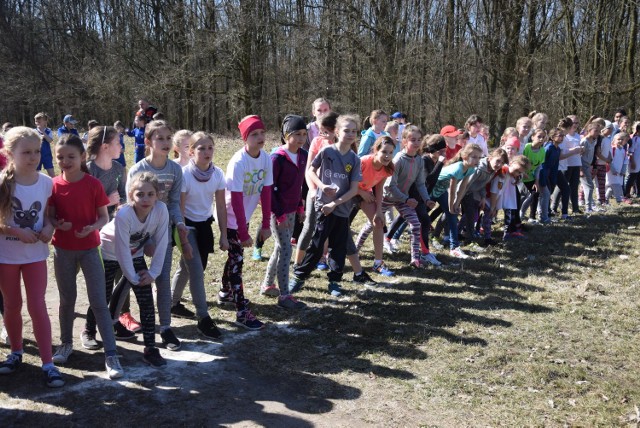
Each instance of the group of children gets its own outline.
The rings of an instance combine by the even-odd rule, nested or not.
[[[64,386],[64,378],[54,364],[65,364],[72,354],[78,269],[83,271],[90,306],[80,340],[84,349],[100,349],[95,334],[100,333],[108,378],[116,379],[124,375],[116,350],[116,340],[129,340],[140,330],[144,342],[143,361],[157,368],[167,365],[155,344],[157,309],[161,342],[171,352],[182,346],[171,327],[171,316],[196,318],[199,333],[214,340],[222,335],[208,312],[204,280],[209,256],[215,245],[213,222],[217,222],[219,249],[228,252],[217,302],[235,307],[235,324],[254,331],[265,326],[252,312],[243,287],[244,249],[254,247],[248,224],[259,205],[262,214],[255,245],[263,243],[273,235],[274,245],[259,292],[277,298],[277,305],[288,310],[303,310],[307,305],[294,297],[315,269],[327,269],[328,293],[338,297],[345,292],[341,285],[346,258],[352,266],[354,282],[373,288],[378,283],[361,267],[359,253],[373,231],[373,273],[383,277],[395,275],[384,262],[384,252],[398,252],[400,236],[408,225],[411,246],[408,266],[416,269],[442,265],[432,251],[444,249],[438,236],[442,231],[451,257],[465,259],[470,257],[461,247],[461,238],[493,246],[492,223],[499,209],[504,211],[504,240],[524,238],[522,221],[530,208],[529,220],[547,224],[561,205],[561,219],[568,219],[568,205],[578,214],[582,184],[585,212],[603,209],[612,194],[619,203],[625,202],[638,184],[640,164],[633,158],[640,142],[640,124],[635,124],[633,137],[628,132],[629,122],[623,115],[614,123],[592,117],[580,135],[578,119],[570,115],[548,132],[546,115],[539,113],[520,120],[502,136],[499,147],[489,151],[487,129],[478,115],[470,116],[462,130],[448,124],[437,134],[425,135],[398,111],[389,118],[383,110],[373,110],[361,135],[359,120],[355,116],[335,114],[326,98],[313,101],[314,121],[308,125],[302,116],[286,115],[280,129],[281,145],[268,154],[264,151],[266,128],[259,115],[243,117],[238,126],[243,143],[228,163],[226,173],[213,164],[214,138],[205,132],[174,131],[165,120],[147,120],[148,114],[156,114],[145,101],[136,117],[135,144],[136,164],[127,171],[121,162],[123,128],[98,125],[89,130],[83,142],[75,128],[75,119],[67,114],[55,145],[44,114],[35,115],[36,128],[15,127],[5,132],[3,152],[7,161],[0,177],[0,289],[3,299],[4,321],[12,352],[0,366],[0,374],[12,374],[21,364],[23,351],[21,277],[48,387]],[[55,275],[59,293],[60,343],[52,353],[52,334],[45,298],[49,244],[51,240]],[[367,219],[354,240],[350,226],[361,209]],[[133,290],[140,312],[139,322],[130,315],[129,293]],[[180,302],[188,282],[195,314]],[[53,176],[53,153],[61,173],[53,178],[38,172],[42,167]],[[171,277],[174,245],[179,253],[179,264]],[[598,184],[599,207],[594,204],[594,179]],[[253,250],[261,257],[261,244]],[[156,283],[156,301],[151,290]]]

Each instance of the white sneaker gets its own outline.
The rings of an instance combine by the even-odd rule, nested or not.
[[[397,252],[399,249],[399,240],[397,239],[391,239],[389,242],[392,250],[393,252]]]
[[[73,352],[73,347],[72,343],[63,343],[59,346],[58,346],[52,358],[54,363],[59,364],[65,364],[68,358]]]
[[[460,247],[453,248],[455,249],[450,250],[450,255],[453,257],[463,259],[468,259],[469,257],[468,255],[464,253]]]
[[[384,239],[383,244],[383,248],[386,253],[390,254],[394,254],[396,252],[392,249],[394,248],[391,246],[390,240]]]
[[[120,363],[117,355],[115,356],[107,356],[105,359],[105,367],[108,375],[110,379],[115,379],[123,377],[124,373],[123,369]]]
[[[431,246],[436,250],[443,250],[444,248],[444,247],[436,238],[432,238],[431,242]]]
[[[427,263],[428,263],[434,266],[441,266],[442,264],[432,253],[429,253],[421,255],[421,261]]]

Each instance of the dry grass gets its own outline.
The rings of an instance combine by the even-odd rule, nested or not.
[[[579,217],[574,223],[531,227],[530,239],[494,248],[461,265],[445,255],[437,255],[447,266],[418,272],[408,269],[406,252],[386,261],[398,274],[391,285],[368,291],[349,283],[350,269],[345,275],[348,297],[333,299],[326,294],[324,273],[314,273],[299,296],[311,309],[297,315],[277,310],[274,301],[257,293],[267,264],[246,259],[244,273],[246,292],[258,317],[271,325],[258,334],[237,334],[225,322],[233,320],[233,312],[217,310],[211,297],[213,317],[227,330],[222,346],[214,350],[229,360],[215,362],[216,367],[192,366],[192,370],[213,371],[224,378],[201,376],[203,395],[164,395],[153,386],[174,380],[165,372],[156,379],[131,381],[139,387],[153,390],[137,399],[123,399],[109,382],[100,382],[93,390],[43,399],[39,384],[30,388],[14,386],[0,378],[0,402],[18,397],[34,403],[17,411],[0,411],[25,422],[35,422],[57,405],[71,411],[71,418],[60,420],[108,425],[122,422],[245,425],[306,426],[376,425],[381,426],[604,426],[638,424],[637,408],[640,404],[638,293],[637,268],[640,255],[640,207],[621,207],[591,218]],[[225,258],[219,251],[212,256],[207,274],[208,296],[215,296]],[[221,139],[217,143],[217,164],[224,168],[239,141]],[[79,397],[97,399],[108,420],[85,410]],[[83,375],[96,368],[87,362],[65,370],[81,384]],[[276,417],[256,403],[266,401],[281,403],[287,408]],[[178,321],[181,337],[196,337],[192,322]],[[362,252],[363,266],[372,264],[371,242]],[[150,403],[153,413],[145,419],[137,409]],[[237,403],[228,403],[241,396],[239,415],[230,416]],[[139,360],[128,356],[127,365],[140,365]],[[104,402],[113,393],[114,409]],[[263,254],[270,254],[272,241],[268,241]],[[227,406],[227,411],[214,410],[219,406]]]

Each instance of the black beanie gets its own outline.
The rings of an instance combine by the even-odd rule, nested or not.
[[[306,131],[306,122],[302,116],[294,115],[287,115],[284,119],[282,124],[281,133],[281,140],[282,144],[286,144],[286,136],[294,132],[305,129]]]
[[[437,140],[432,144],[427,145],[426,150],[429,153],[434,153],[443,149],[446,148],[446,143],[444,139],[445,138],[440,138]]]

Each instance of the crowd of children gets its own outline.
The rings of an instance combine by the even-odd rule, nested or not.
[[[216,301],[235,308],[235,324],[253,331],[264,328],[244,294],[244,250],[253,247],[253,259],[262,260],[262,244],[273,235],[274,244],[259,292],[276,298],[278,307],[298,312],[308,306],[295,297],[315,269],[327,270],[328,293],[337,297],[346,292],[341,283],[346,259],[352,264],[354,282],[371,288],[379,285],[360,264],[359,252],[372,232],[374,261],[369,272],[382,278],[395,275],[383,261],[383,254],[399,252],[401,235],[408,226],[410,246],[408,264],[413,270],[443,264],[434,254],[448,244],[450,257],[464,259],[472,257],[462,242],[480,246],[497,245],[491,230],[498,211],[504,211],[504,240],[525,239],[523,222],[547,224],[569,220],[569,204],[574,215],[605,210],[612,195],[617,203],[628,203],[640,184],[640,122],[632,125],[621,109],[613,122],[592,116],[581,130],[577,116],[567,116],[550,128],[548,115],[536,112],[517,120],[491,149],[488,128],[479,115],[470,115],[462,129],[446,124],[439,133],[426,135],[400,112],[390,115],[379,109],[371,112],[361,133],[358,117],[334,113],[328,100],[320,98],[312,103],[314,119],[308,124],[302,116],[286,115],[280,129],[281,144],[270,155],[265,152],[266,126],[257,114],[245,117],[237,124],[243,144],[231,158],[225,172],[213,163],[215,139],[205,132],[177,131],[145,100],[140,100],[132,131],[118,121],[111,127],[89,121],[88,132],[80,138],[73,115],[65,115],[55,140],[45,113],[35,115],[35,128],[5,126],[0,179],[0,287],[6,339],[12,351],[0,365],[0,374],[11,374],[22,364],[23,348],[21,279],[23,283],[47,386],[60,387],[66,382],[56,365],[66,364],[72,354],[78,271],[83,270],[90,307],[80,339],[84,349],[104,349],[107,377],[115,379],[125,375],[116,351],[116,340],[130,340],[140,331],[144,340],[143,361],[156,368],[167,364],[156,346],[156,311],[161,342],[167,350],[178,351],[182,344],[172,329],[171,316],[196,319],[199,333],[214,340],[222,335],[208,311],[204,275],[215,244],[213,222],[217,223],[219,249],[228,253]],[[59,301],[60,344],[52,353],[52,331],[45,301],[50,240]],[[134,137],[134,165],[126,172],[124,136]],[[249,232],[251,218],[260,205],[261,217],[255,242]],[[361,210],[366,220],[355,240],[350,225]],[[133,319],[128,305],[131,290],[139,307],[140,321]],[[195,313],[180,300],[188,282]],[[179,253],[179,262],[171,278],[174,245]],[[54,157],[60,173],[54,176]]]

